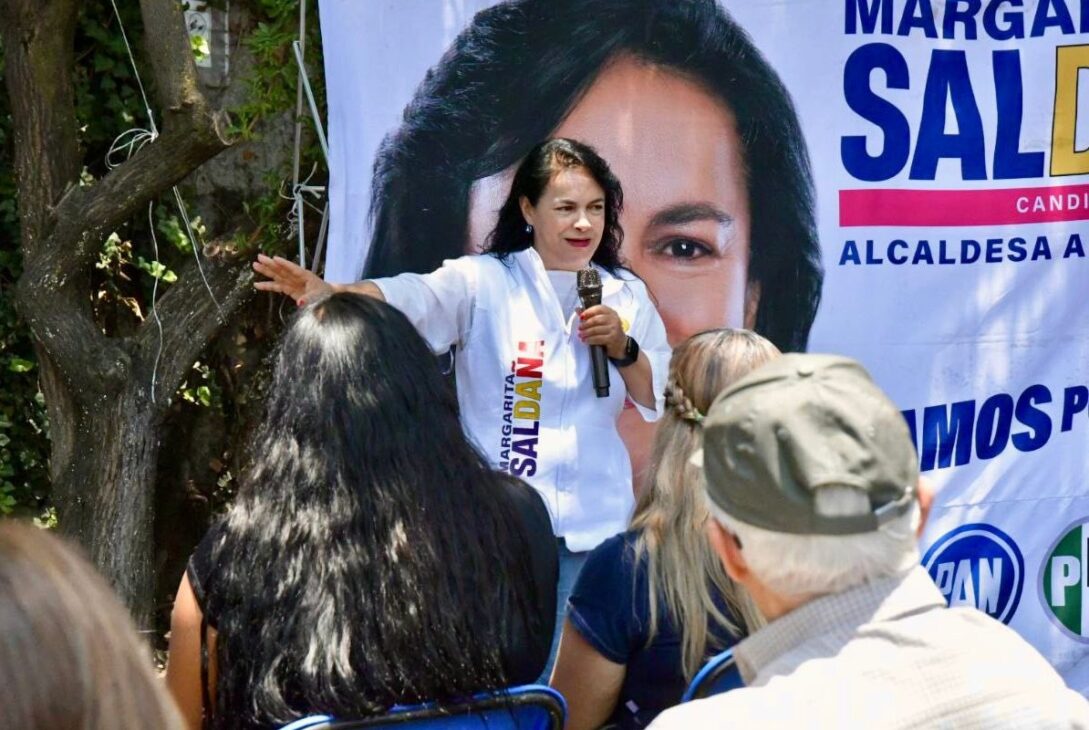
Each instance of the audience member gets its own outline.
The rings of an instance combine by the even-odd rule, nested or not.
[[[1029,728],[1089,728],[1089,703],[1065,687],[1054,669],[1014,631],[973,608],[949,608],[918,560],[915,527],[919,518],[917,458],[902,415],[856,362],[833,355],[788,355],[760,368],[719,395],[704,421],[703,463],[712,513],[710,539],[728,574],[748,591],[769,623],[736,645],[734,652],[747,687],[669,709],[656,720],[654,728],[916,728],[920,727]]]
[[[401,312],[369,297],[338,292],[301,310],[283,337],[275,363],[266,418],[254,441],[251,464],[232,508],[198,545],[181,583],[173,612],[168,682],[191,728],[200,727],[203,715],[211,728],[269,727],[317,712],[346,719],[382,713],[395,703],[454,700],[480,690],[533,681],[543,669],[550,648],[558,561],[548,513],[541,498],[527,485],[492,471],[462,433],[454,392],[444,380],[428,347]]]
[[[668,406],[655,437],[648,476],[627,531],[609,539],[590,554],[571,595],[552,684],[567,697],[569,713],[568,730],[595,728],[606,722],[621,728],[645,727],[655,715],[678,702],[688,681],[708,657],[730,645],[760,621],[748,597],[728,578],[703,533],[708,514],[701,470],[687,462],[700,443],[700,422],[714,398],[726,386],[779,353],[777,348],[758,334],[742,330],[724,329],[696,334],[673,351],[666,393]]]
[[[0,728],[27,730],[182,730],[182,723],[174,704],[154,674],[151,658],[124,608],[90,564],[59,539],[40,529],[10,521],[0,522],[0,684],[3,688],[0,704]]]

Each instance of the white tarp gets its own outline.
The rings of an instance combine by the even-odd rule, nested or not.
[[[823,286],[807,349],[848,354],[861,360],[901,407],[916,436],[923,472],[940,490],[924,539],[925,564],[951,602],[976,605],[1028,637],[1079,690],[1086,691],[1089,630],[1089,545],[1080,526],[1089,520],[1089,262],[1089,13],[1089,6],[1072,0],[959,2],[931,0],[732,0],[725,7],[767,60],[793,100],[813,171]],[[670,62],[669,35],[694,32],[699,0],[631,0],[629,12],[598,28],[623,0],[535,0],[503,4],[461,49],[450,48],[487,0],[320,0],[329,106],[331,220],[326,276],[339,281],[359,278],[372,235],[368,213],[375,156],[383,137],[416,124],[403,149],[394,144],[387,160],[389,187],[405,184],[396,166],[425,182],[390,208],[392,216],[430,218],[456,176],[498,176],[472,186],[470,204],[453,202],[461,220],[432,233],[449,241],[449,256],[476,245],[503,193],[503,171],[474,165],[479,158],[510,165],[495,147],[523,148],[549,134],[575,131],[604,153],[629,193],[625,254],[658,297],[674,342],[698,327],[753,324],[745,309],[797,285],[797,280],[766,276],[755,293],[737,274],[752,248],[777,246],[790,235],[777,228],[797,201],[766,199],[769,190],[795,195],[752,150],[777,144],[761,113],[784,117],[774,98],[731,98],[707,80],[726,66],[686,69]],[[730,231],[708,228],[661,238],[639,218],[686,184],[694,196],[752,199]],[[624,23],[639,14],[651,37],[636,39],[657,56],[657,75],[650,79],[621,64],[639,30],[620,40]],[[585,72],[584,56],[597,32],[619,45],[583,79],[548,78]],[[467,117],[448,122],[428,104],[405,108],[434,66],[427,104],[446,103]],[[562,97],[566,108],[541,111],[541,131],[530,114],[504,128],[505,103],[514,115]],[[447,125],[476,151],[459,162],[440,144]],[[804,322],[792,334],[780,322],[776,341],[786,348],[805,341]],[[486,56],[502,66],[506,80],[492,97]],[[755,117],[755,124],[723,133],[722,108],[727,120]],[[415,245],[420,230],[408,228],[398,245]],[[737,185],[734,155],[750,168]],[[645,20],[669,10],[672,26]],[[738,220],[752,215],[750,241]],[[558,89],[571,82],[577,93],[567,98]],[[513,132],[537,134],[511,143]],[[672,94],[673,107],[654,94]]]

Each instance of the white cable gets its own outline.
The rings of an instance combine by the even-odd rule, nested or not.
[[[114,11],[134,76],[136,80],[149,122],[150,129],[138,128],[129,129],[116,137],[106,154],[105,162],[108,169],[113,169],[123,163],[115,160],[116,155],[123,153],[126,161],[148,143],[154,141],[159,134],[140,74],[115,0],[110,0]],[[202,266],[198,240],[192,227],[184,201],[176,184],[171,188],[193,252],[198,270],[205,288],[216,307],[221,322],[225,321],[225,313],[210,286]],[[164,345],[164,333],[162,323],[157,311],[157,292],[160,275],[157,269],[153,269],[153,286],[150,310],[158,329],[158,346],[153,365],[151,381],[151,402],[156,403],[155,393],[158,367]],[[161,266],[153,216],[154,202],[148,202],[149,231],[152,239],[155,265]],[[229,22],[229,1],[227,18]]]
[[[153,269],[153,285],[151,313],[158,329],[158,345],[153,364],[150,387],[152,404],[156,403],[157,368],[164,348],[164,333],[162,323],[157,311],[157,292],[160,275],[158,269]],[[148,202],[148,220],[156,263],[159,263],[158,245],[152,213],[153,209],[153,202]]]
[[[180,213],[193,251],[196,264],[205,288],[216,307],[221,323],[225,323],[225,314],[220,304],[216,298],[207,279],[201,263],[201,259],[198,249],[198,240],[192,228],[188,215],[186,205],[176,185],[172,189],[178,209]]]
[[[119,27],[123,40],[138,86],[151,127],[150,131],[153,139],[159,135],[143,84],[136,66],[135,59],[125,31],[122,19],[115,0],[111,0],[111,4],[118,22]]]

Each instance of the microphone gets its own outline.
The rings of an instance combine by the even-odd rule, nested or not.
[[[602,285],[598,272],[594,269],[588,267],[577,271],[577,293],[583,310],[601,304]],[[597,397],[602,398],[608,396],[610,387],[608,367],[605,349],[603,345],[591,345],[590,350],[592,366],[592,373],[594,389]]]

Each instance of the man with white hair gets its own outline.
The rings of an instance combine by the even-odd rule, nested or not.
[[[915,534],[919,521],[917,457],[903,417],[858,363],[846,358],[824,355],[786,355],[758,369],[720,394],[705,417],[702,459],[712,511],[708,535],[728,574],[748,590],[768,623],[733,648],[746,687],[669,709],[651,726],[656,730],[724,727],[799,728],[1089,728],[1089,702],[1069,689],[1045,659],[1011,629],[973,608],[949,608],[920,563]]]

